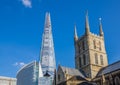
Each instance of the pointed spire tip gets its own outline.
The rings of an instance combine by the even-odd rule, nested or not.
[[[85,27],[85,31],[86,35],[88,35],[90,31],[89,22],[88,16],[88,12],[87,10],[86,14]]]
[[[100,36],[103,36],[104,35],[102,27],[102,18],[99,18],[99,24],[100,22],[99,27],[100,31],[98,32],[100,32]]]
[[[51,27],[51,23],[50,14],[49,12],[46,12],[45,21],[45,28],[50,28]]]
[[[76,25],[74,25],[74,39],[75,41],[78,40],[77,32]]]

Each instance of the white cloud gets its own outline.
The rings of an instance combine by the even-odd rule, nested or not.
[[[31,8],[32,8],[32,4],[31,0],[21,0],[23,5],[26,7]]]
[[[16,66],[21,67],[25,65],[25,63],[23,62],[17,62],[12,65]]]

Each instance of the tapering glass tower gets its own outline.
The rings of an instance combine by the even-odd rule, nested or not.
[[[54,76],[54,71],[56,67],[55,58],[54,47],[53,43],[52,30],[51,24],[50,13],[47,12],[45,17],[45,21],[44,32],[42,37],[42,41],[41,52],[40,59],[41,67],[43,72],[43,76],[47,76],[45,75],[49,76],[47,75],[51,76]]]

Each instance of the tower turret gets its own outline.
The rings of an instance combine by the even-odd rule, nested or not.
[[[86,14],[85,27],[85,33],[87,36],[90,32],[89,22],[88,17],[88,11]]]
[[[102,30],[102,25],[101,18],[99,18],[100,25],[99,26],[99,34],[100,36],[104,36],[103,29]]]
[[[75,24],[74,29],[74,40],[77,41],[78,39],[76,26]]]

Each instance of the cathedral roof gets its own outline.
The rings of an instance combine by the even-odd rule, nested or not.
[[[85,75],[81,72],[83,71],[79,71],[78,69],[71,68],[60,66],[64,73],[66,73],[73,76],[80,76],[84,78],[85,78]]]
[[[120,60],[116,62],[105,67],[98,72],[97,76],[102,76],[100,75],[105,74],[115,71],[120,70]]]
[[[87,81],[86,79],[80,76],[74,76],[68,80],[76,80]]]
[[[97,84],[90,82],[83,82],[79,84],[76,85],[97,85]]]

